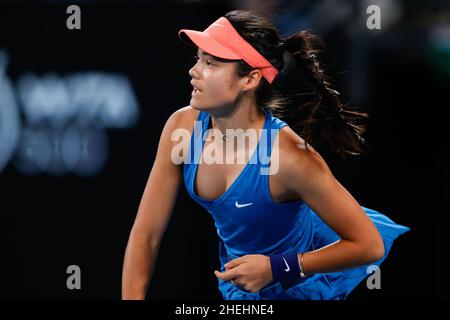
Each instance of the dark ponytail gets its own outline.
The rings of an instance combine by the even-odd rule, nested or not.
[[[349,154],[354,155],[362,153],[365,142],[363,135],[366,129],[365,119],[369,118],[367,114],[353,109],[341,102],[337,91],[332,89],[329,80],[319,64],[317,55],[325,48],[320,38],[306,31],[299,32],[283,40],[279,36],[275,27],[268,21],[252,12],[240,10],[235,10],[225,15],[241,36],[248,42],[280,71],[285,68],[286,60],[286,51],[290,54],[297,67],[299,74],[299,84],[303,92],[310,92],[303,95],[310,98],[300,103],[294,103],[289,96],[285,97],[277,92],[274,88],[283,86],[278,76],[271,86],[264,78],[256,93],[256,102],[259,107],[267,109],[284,121],[309,144],[315,148],[326,146],[343,157]],[[252,69],[248,64],[241,60],[238,64],[238,75],[244,76]]]
[[[343,156],[347,154],[359,155],[365,142],[363,135],[366,129],[364,121],[368,118],[367,114],[351,109],[342,103],[336,90],[332,89],[328,78],[320,66],[317,55],[324,47],[322,40],[318,37],[306,31],[300,31],[281,42],[281,48],[291,54],[301,74],[301,79],[305,79],[306,84],[312,89],[315,95],[312,100],[300,105],[288,108],[287,120],[296,132],[299,132],[306,141],[310,141],[313,146],[325,144],[333,150]]]

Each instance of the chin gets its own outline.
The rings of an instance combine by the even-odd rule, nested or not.
[[[198,111],[202,111],[203,109],[202,107],[195,103],[192,103],[192,100],[190,103],[191,108],[196,110]]]
[[[202,103],[198,104],[195,100],[191,99],[190,104],[191,108],[192,108],[198,111],[211,112],[223,112],[224,110],[229,109],[229,106],[227,105],[206,105]]]
[[[190,104],[191,108],[192,108],[198,111],[206,111],[211,109],[210,107],[203,105],[205,104],[200,104],[196,102],[191,99]]]

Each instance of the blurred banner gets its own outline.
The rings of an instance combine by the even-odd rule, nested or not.
[[[81,72],[63,76],[52,73],[46,74],[40,77],[30,72],[20,77],[17,82],[17,88],[13,87],[6,73],[8,58],[6,52],[0,51],[1,89],[1,128],[0,143],[2,150],[0,154],[0,172],[12,157],[14,165],[21,173],[31,175],[43,172],[53,175],[61,175],[71,172],[80,175],[94,175],[101,171],[108,158],[108,138],[106,132],[107,128],[129,128],[135,126],[139,115],[139,110],[134,92],[126,76],[96,72]]]

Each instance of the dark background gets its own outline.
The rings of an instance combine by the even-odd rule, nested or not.
[[[220,16],[239,6],[231,2],[201,2],[162,1],[129,3],[79,2],[82,13],[82,30],[66,29],[66,4],[54,1],[39,3],[0,3],[0,49],[6,49],[9,55],[7,74],[14,85],[21,75],[31,71],[39,75],[51,72],[62,75],[89,70],[122,73],[130,79],[140,107],[140,119],[134,128],[108,130],[109,154],[106,166],[96,176],[84,177],[69,173],[64,175],[37,174],[30,176],[24,175],[10,162],[0,173],[0,299],[119,299],[124,250],[155,155],[160,133],[167,118],[176,110],[190,103],[190,88],[188,70],[193,62],[193,50],[178,41],[177,33],[180,28],[204,29]],[[444,258],[448,220],[445,207],[448,196],[448,158],[443,154],[448,142],[446,114],[450,64],[448,54],[439,65],[431,53],[428,36],[434,20],[426,19],[449,11],[441,1],[423,3],[402,1],[403,16],[385,32],[374,37],[367,31],[354,34],[359,6],[347,20],[327,29],[317,29],[328,47],[321,57],[343,99],[369,113],[368,154],[343,161],[324,149],[323,154],[336,177],[362,205],[384,213],[398,223],[408,226],[412,229],[396,241],[382,267],[382,290],[367,290],[364,280],[348,297],[353,300],[439,298],[448,297]],[[189,197],[183,184],[174,212],[163,239],[149,290],[148,299],[221,299],[213,272],[219,265],[217,236],[212,218]],[[82,290],[68,290],[66,267],[80,265]],[[308,12],[314,4],[304,0],[303,12]]]

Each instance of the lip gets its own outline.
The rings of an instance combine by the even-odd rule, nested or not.
[[[199,87],[195,84],[193,80],[191,80],[190,84],[191,84],[193,88],[199,90],[197,91],[201,91]]]
[[[194,82],[192,79],[190,82],[193,88],[193,90],[191,94],[193,96],[195,96],[201,93],[201,91],[198,87]]]

